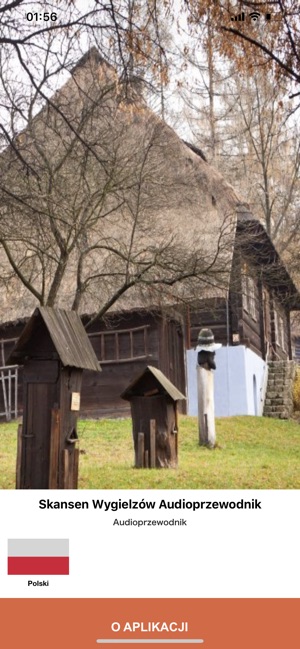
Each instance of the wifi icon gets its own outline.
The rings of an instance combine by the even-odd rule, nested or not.
[[[251,12],[249,15],[252,20],[257,21],[259,18],[260,17],[260,13],[258,12]]]

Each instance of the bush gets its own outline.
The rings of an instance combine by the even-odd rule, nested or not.
[[[294,410],[296,411],[300,411],[300,368],[299,365],[296,369],[295,377],[293,387],[293,398]]]

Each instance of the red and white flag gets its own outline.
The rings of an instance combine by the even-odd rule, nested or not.
[[[69,575],[69,539],[8,539],[8,575]]]

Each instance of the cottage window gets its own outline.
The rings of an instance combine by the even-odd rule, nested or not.
[[[282,348],[284,352],[285,350],[285,336],[284,319],[282,315],[280,314],[275,310],[274,315],[275,334],[275,338],[276,344]]]
[[[249,308],[249,312],[253,319],[256,320],[256,316],[255,295],[255,283],[252,277],[248,277],[248,292]]]
[[[255,290],[255,282],[253,278],[248,275],[244,275],[242,282],[242,295],[243,307],[246,312],[248,312],[251,317],[256,321],[257,319],[256,309]]]
[[[295,361],[299,364],[300,364],[300,337],[298,336],[296,336],[293,341],[293,357]]]
[[[103,364],[107,363],[111,364],[116,363],[133,361],[139,359],[145,359],[152,355],[148,351],[148,333],[149,325],[144,325],[135,328],[120,330],[94,332],[89,334],[89,338],[92,339],[92,343],[98,359]]]

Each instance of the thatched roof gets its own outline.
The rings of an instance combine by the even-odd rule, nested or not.
[[[231,185],[204,158],[195,147],[182,141],[173,130],[150,111],[133,88],[123,87],[113,70],[93,47],[73,69],[70,78],[51,100],[60,110],[45,108],[32,120],[16,144],[28,163],[27,179],[13,149],[7,149],[0,158],[0,172],[13,191],[20,191],[23,182],[22,198],[17,206],[11,206],[5,193],[5,200],[13,214],[11,238],[18,229],[32,242],[35,224],[30,211],[39,219],[40,245],[50,253],[43,279],[45,288],[56,267],[54,262],[59,251],[48,238],[42,215],[48,210],[46,190],[43,196],[43,171],[64,153],[65,141],[59,134],[64,134],[66,127],[61,111],[89,144],[87,157],[77,141],[61,176],[56,175],[55,199],[51,208],[62,230],[80,228],[84,214],[80,201],[87,185],[94,201],[98,188],[109,187],[100,204],[91,204],[89,224],[71,255],[59,291],[59,299],[54,306],[70,310],[76,289],[78,258],[85,246],[94,247],[86,260],[90,274],[96,276],[100,268],[108,275],[89,284],[80,305],[80,313],[94,313],[118,286],[118,278],[124,271],[124,259],[130,250],[130,258],[146,265],[148,250],[154,255],[155,246],[162,251],[159,269],[149,270],[150,281],[138,287],[131,287],[111,308],[119,311],[139,306],[159,306],[185,298],[225,295],[228,291],[237,220],[242,218],[247,209]],[[0,286],[0,321],[5,322],[29,316],[38,301],[11,272],[4,251],[0,247],[0,270],[3,280]],[[203,279],[190,284],[182,282],[163,292],[155,283],[158,273],[167,273],[185,260],[188,268],[195,258],[203,264]],[[16,239],[15,247],[22,269],[41,287],[41,266],[35,247],[29,244],[25,255],[21,243]],[[107,216],[93,220],[93,213],[100,209]],[[139,196],[136,187],[139,173],[143,178]],[[79,175],[82,163],[86,164],[84,178]],[[138,200],[140,211],[135,221],[135,211]],[[29,182],[34,189],[27,197]],[[118,254],[112,254],[111,249],[118,246]],[[40,177],[30,176],[32,168]],[[108,169],[112,169],[111,178],[107,178]],[[30,203],[29,214],[25,203]],[[164,242],[170,243],[164,251]],[[122,181],[118,187],[116,178]],[[38,142],[45,144],[38,148]]]

